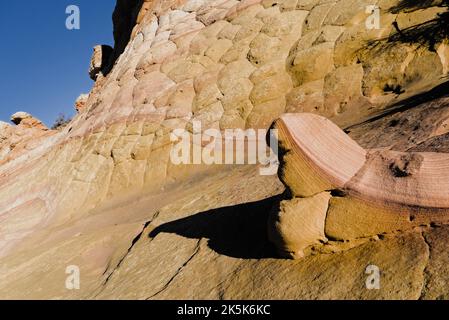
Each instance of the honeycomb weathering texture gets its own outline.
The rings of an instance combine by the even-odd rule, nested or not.
[[[442,140],[449,132],[448,99],[437,93],[446,90],[449,51],[447,41],[436,42],[435,48],[396,39],[394,21],[404,31],[432,20],[448,8],[436,4],[405,11],[395,10],[402,0],[380,0],[381,29],[366,30],[368,0],[252,0],[118,1],[114,16],[114,48],[109,65],[103,65],[90,94],[77,101],[78,114],[68,126],[57,132],[40,126],[38,120],[13,126],[0,123],[0,298],[120,298],[159,299],[168,298],[255,299],[336,298],[447,298],[447,256],[436,254],[444,248],[447,227],[438,219],[427,225],[427,214],[418,210],[412,215],[400,212],[403,202],[430,208],[445,197],[439,189],[430,195],[416,192],[412,199],[398,193],[382,195],[385,206],[379,209],[376,176],[369,168],[379,168],[393,156],[395,165],[381,181],[395,188],[403,186],[398,181],[417,178],[427,184],[436,177],[427,175],[440,161],[439,155],[409,157],[386,150],[442,151],[448,144]],[[319,113],[345,129],[363,148],[347,138],[341,146],[346,152],[331,154],[335,162],[342,161],[342,166],[324,166],[304,161],[307,171],[325,168],[310,180],[310,190],[298,185],[298,192],[307,192],[292,203],[285,199],[284,187],[275,176],[260,176],[255,166],[174,166],[169,160],[171,130],[182,128],[191,130],[193,121],[199,121],[204,129],[267,128],[284,113]],[[287,223],[309,223],[311,227],[301,235],[290,229],[293,241],[319,241],[310,254],[297,261],[279,259],[270,246],[266,230],[270,211],[277,206],[284,210]],[[365,290],[365,266],[373,262],[387,272],[380,291]],[[72,265],[81,267],[81,290],[68,291],[65,287],[66,267]],[[353,183],[358,187],[343,195],[331,191]],[[303,146],[309,155],[320,156],[313,144]],[[432,100],[413,99],[433,89]],[[329,218],[343,223],[328,229]],[[365,162],[364,149],[381,148],[379,152],[369,152]],[[437,218],[446,214],[431,210]],[[350,210],[358,210],[364,214],[352,215]],[[309,208],[295,214],[296,207]],[[345,135],[336,129],[336,137]],[[392,207],[400,210],[393,216]],[[323,142],[332,143],[324,135]],[[358,194],[370,195],[368,200]]]

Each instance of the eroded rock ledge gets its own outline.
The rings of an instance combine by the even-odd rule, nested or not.
[[[295,258],[303,256],[306,248],[329,239],[342,241],[359,239],[416,227],[437,224],[446,224],[449,220],[449,197],[447,193],[449,185],[449,155],[444,153],[418,152],[401,152],[379,149],[365,150],[328,119],[313,114],[285,114],[274,125],[279,131],[280,146],[284,153],[279,177],[290,190],[292,199],[283,201],[277,214],[271,225],[270,237],[283,255]]]
[[[11,160],[16,158],[26,153],[40,145],[44,139],[57,133],[56,132],[46,127],[40,120],[25,112],[17,112],[11,116],[11,122],[16,125],[11,125],[4,122],[0,122],[0,166]]]

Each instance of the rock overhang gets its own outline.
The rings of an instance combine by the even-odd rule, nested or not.
[[[294,257],[302,255],[301,251],[319,242],[323,233],[328,238],[338,240],[353,240],[401,230],[407,230],[417,226],[444,223],[449,222],[449,154],[429,152],[400,152],[389,150],[364,150],[335,124],[320,116],[309,114],[284,114],[274,125],[279,131],[280,147],[283,153],[279,174],[280,178],[290,190],[291,200],[297,204],[289,208],[287,213],[282,208],[278,215],[277,222],[271,226],[280,234],[273,237],[283,253],[288,252]],[[282,223],[282,216],[295,215],[295,211],[298,216],[316,216],[319,221],[326,220],[323,229],[318,230],[317,237],[312,241],[301,239],[295,243],[289,230],[297,228],[299,233],[303,230],[309,230],[316,222],[299,223],[294,226],[293,220]],[[307,212],[299,199],[311,199],[320,195],[329,195],[326,206],[320,208],[318,214],[313,210]],[[322,196],[316,204],[323,203]],[[293,249],[287,250],[288,245]]]

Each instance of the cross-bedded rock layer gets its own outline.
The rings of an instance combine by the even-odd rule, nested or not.
[[[449,155],[445,153],[417,152],[400,152],[388,150],[364,150],[338,127],[325,118],[309,114],[285,114],[276,122],[283,155],[280,177],[289,189],[293,199],[282,202],[280,211],[273,222],[274,233],[272,237],[282,252],[293,257],[301,256],[306,248],[324,241],[328,238],[335,240],[355,240],[425,225],[446,224],[449,220],[449,198],[447,192],[449,180]]]
[[[193,121],[200,121],[203,128],[267,128],[284,112],[311,112],[326,116],[342,127],[349,127],[356,140],[368,144],[376,140],[365,138],[380,132],[373,122],[362,122],[408,103],[408,98],[441,85],[448,70],[447,43],[437,43],[434,51],[425,46],[402,41],[387,41],[388,35],[396,33],[393,21],[403,30],[433,19],[446,8],[437,5],[404,12],[392,10],[402,1],[385,0],[377,1],[382,10],[380,30],[366,30],[368,0],[299,0],[155,1],[118,1],[114,17],[115,44],[110,66],[103,67],[90,94],[83,98],[81,111],[73,121],[59,133],[44,135],[21,152],[11,152],[3,147],[5,133],[16,128],[0,124],[0,296],[4,298],[168,298],[411,298],[445,296],[440,282],[444,263],[434,256],[441,246],[441,230],[431,227],[390,235],[374,241],[362,240],[328,244],[315,255],[298,262],[273,259],[266,236],[266,216],[284,189],[275,177],[259,177],[256,168],[217,166],[175,166],[168,160],[172,144],[169,133],[174,129],[191,129]],[[435,139],[444,134],[444,101],[437,100],[438,108],[421,107],[438,120],[416,130],[401,117],[396,128],[410,131],[422,140],[407,141],[408,147],[435,148]],[[366,264],[376,262],[387,271],[383,291],[367,292],[364,288],[363,274]],[[69,292],[64,285],[67,265],[78,265],[82,273],[82,290]],[[322,194],[319,198],[324,204],[331,195]]]

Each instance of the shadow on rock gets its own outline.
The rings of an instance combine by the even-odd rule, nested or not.
[[[162,225],[154,229],[149,235],[151,239],[162,233],[173,233],[185,237],[195,239],[207,238],[209,247],[217,253],[231,257],[245,259],[256,259],[273,258],[277,257],[275,249],[268,240],[267,231],[267,223],[271,210],[282,200],[282,195],[278,195],[261,201],[233,206],[215,209],[193,215],[189,217],[173,221]]]
[[[144,3],[144,0],[117,0],[112,19],[113,20],[114,36],[114,48],[107,63],[105,61],[103,73],[106,76],[112,69],[116,61],[124,51],[131,39],[133,29],[137,23],[138,15]]]
[[[449,2],[448,0],[422,0],[418,1],[414,0],[401,0],[398,4],[390,9],[390,12],[397,14],[397,13],[404,12],[412,12],[416,10],[425,9],[427,8],[435,5],[446,6]]]
[[[369,46],[372,50],[378,47],[379,50],[383,50],[385,46],[389,46],[394,45],[399,42],[418,45],[427,47],[431,51],[436,51],[436,45],[449,38],[449,11],[448,11],[437,14],[435,18],[420,24],[405,28],[404,28],[396,21],[392,23],[396,31],[387,38],[369,42]],[[401,0],[398,5],[390,9],[389,12],[396,14],[403,12],[412,12],[428,8],[434,6],[445,8],[449,8],[449,0],[442,0],[438,1],[432,0],[423,0],[419,1],[413,0]]]

